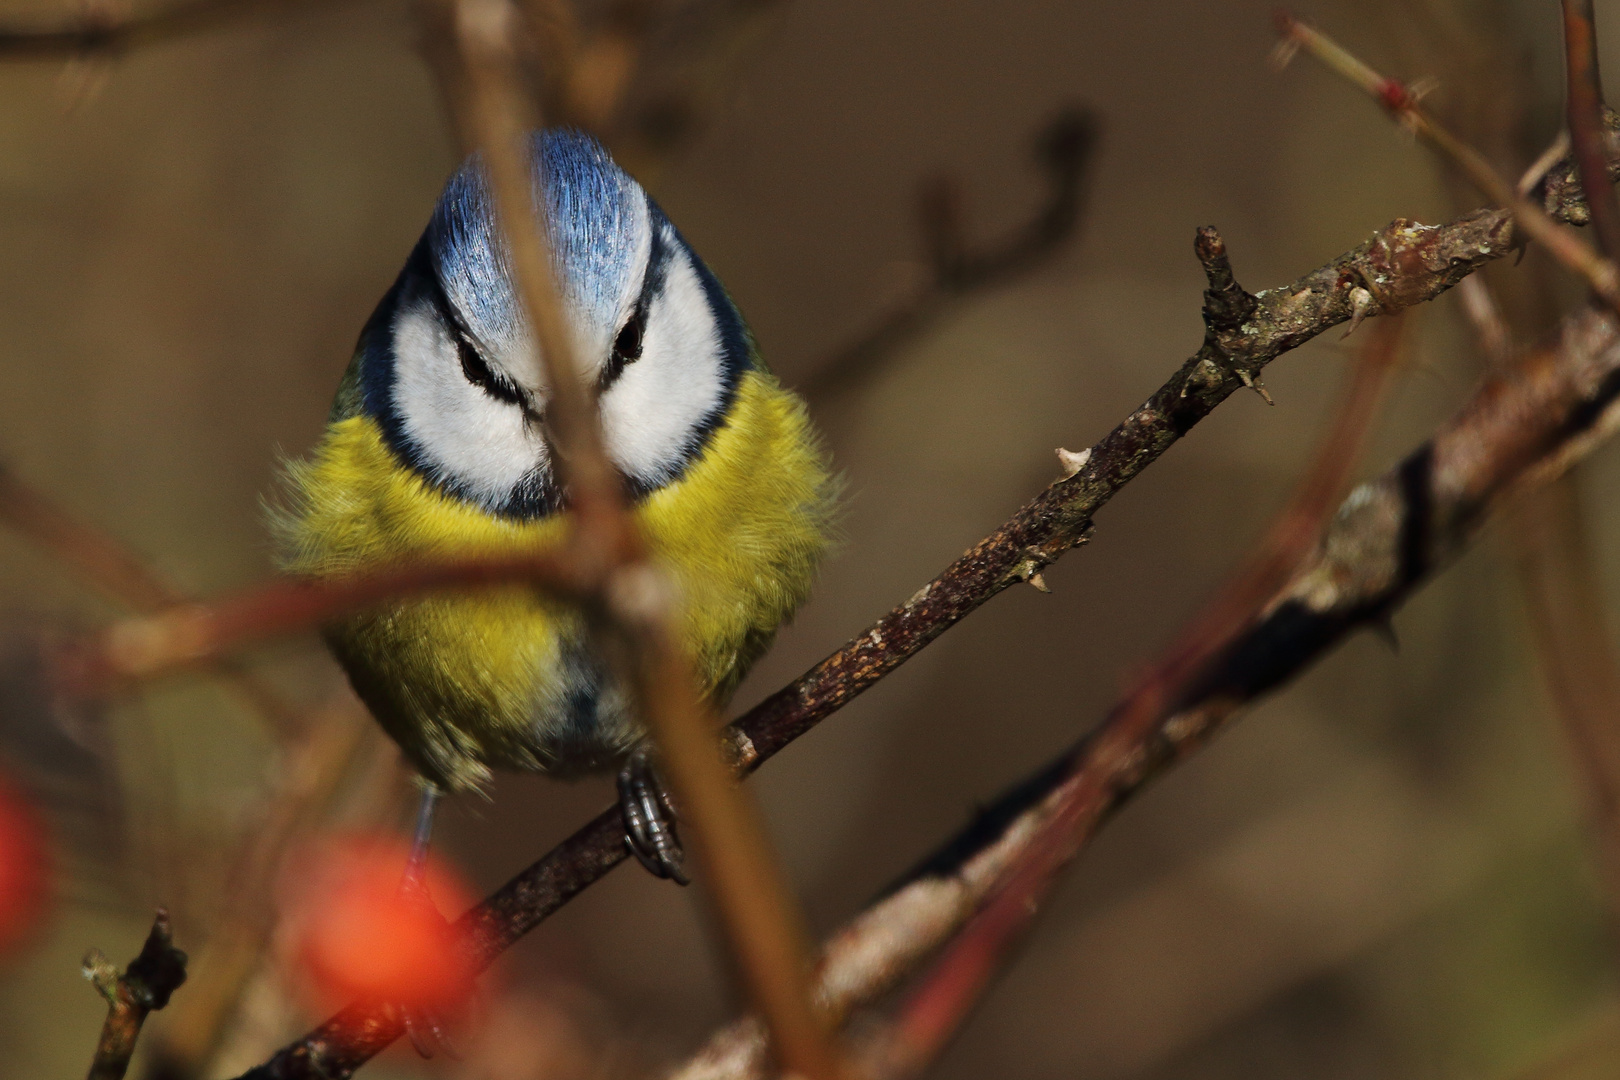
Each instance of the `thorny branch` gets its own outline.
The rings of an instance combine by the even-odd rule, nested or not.
[[[1495,511],[1514,495],[1552,480],[1620,427],[1620,326],[1612,314],[1594,308],[1570,319],[1557,343],[1490,377],[1435,436],[1383,476],[1356,489],[1345,499],[1313,556],[1265,606],[1263,615],[1178,700],[1128,762],[1099,814],[1099,824],[1151,781],[1208,742],[1239,710],[1297,676],[1357,628],[1382,626],[1428,577],[1455,558]],[[833,937],[824,951],[819,990],[828,1009],[842,1014],[878,998],[963,927],[1059,813],[1088,769],[1118,769],[1098,753],[1099,735],[1091,735],[1036,774],[1017,785],[908,875],[905,881]],[[675,1074],[676,1080],[751,1080],[762,1075],[757,1028],[746,1018],[719,1032],[696,1058]],[[1100,733],[1120,717],[1117,708]]]
[[[128,1068],[138,1035],[149,1013],[166,1006],[172,994],[186,979],[187,955],[173,946],[168,914],[159,908],[150,932],[139,955],[121,972],[96,949],[85,957],[83,972],[108,1002],[109,1009],[88,1075],[90,1080],[121,1080]]]
[[[1318,30],[1286,14],[1277,15],[1281,43],[1280,58],[1285,64],[1295,51],[1303,48],[1325,65],[1368,93],[1405,127],[1429,142],[1495,203],[1512,209],[1523,240],[1539,241],[1561,263],[1587,280],[1594,293],[1620,312],[1620,269],[1610,258],[1596,252],[1544,210],[1510,186],[1478,151],[1457,138],[1422,107],[1415,92],[1398,80],[1385,77]]]
[[[877,317],[870,326],[817,367],[797,388],[812,401],[855,387],[877,367],[875,360],[913,339],[963,296],[1004,284],[1042,265],[1069,242],[1079,226],[1100,132],[1098,117],[1082,108],[1061,112],[1036,136],[1035,155],[1049,182],[1048,197],[1032,218],[995,245],[969,251],[962,235],[960,195],[945,177],[925,186],[919,200],[927,260],[927,277],[900,301]]]
[[[878,1038],[884,1075],[916,1075],[939,1055],[998,971],[1006,955],[1027,930],[1062,868],[1089,840],[1121,790],[1137,781],[1137,770],[1167,713],[1256,620],[1268,600],[1291,579],[1311,552],[1357,464],[1398,358],[1403,316],[1380,322],[1360,356],[1335,418],[1290,501],[1270,527],[1252,559],[1229,581],[1094,735],[1064,785],[1065,794],[1001,885],[904,1005],[891,1028]]]
[[[1084,540],[1093,516],[1110,498],[1237,389],[1256,383],[1266,363],[1358,315],[1389,314],[1435,298],[1480,267],[1513,251],[1515,236],[1511,211],[1479,210],[1440,227],[1398,219],[1357,247],[1285,287],[1249,295],[1234,282],[1217,233],[1200,232],[1199,254],[1210,280],[1204,345],[1151,398],[1092,448],[1069,456],[1073,473],[1049,487],[902,605],[788,686],[767,698],[730,726],[727,735],[738,770],[749,772],[882,678],[987,600],[1016,583],[1033,580],[1039,571]],[[617,807],[606,810],[457,921],[477,965],[481,967],[625,859]],[[401,1028],[383,1009],[359,1003],[349,1006],[247,1075],[254,1078],[345,1077],[399,1036]],[[1309,655],[1326,646],[1308,634],[1294,645],[1285,634],[1276,646],[1291,655]],[[1568,187],[1548,213],[1567,221],[1578,203]],[[1256,694],[1288,676],[1286,671],[1254,690]]]

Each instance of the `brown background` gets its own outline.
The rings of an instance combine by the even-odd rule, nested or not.
[[[1359,96],[1308,63],[1271,71],[1270,3],[951,3],[793,0],[746,55],[735,92],[652,190],[734,293],[782,377],[799,379],[915,277],[914,185],[939,169],[959,176],[978,237],[1021,221],[1043,190],[1027,156],[1030,135],[1061,104],[1084,102],[1107,123],[1083,237],[1036,276],[966,302],[858,392],[826,401],[817,413],[849,488],[844,542],[811,603],[737,697],[744,706],[800,671],[910,592],[1056,474],[1053,446],[1087,446],[1154,389],[1202,338],[1193,227],[1218,224],[1251,290],[1291,281],[1398,215],[1433,223],[1451,212],[1429,157]],[[1071,876],[1020,958],[938,1073],[1053,1078],[1509,1077],[1617,1001],[1611,950],[1562,743],[1532,664],[1508,546],[1494,534],[1396,618],[1400,650],[1361,636],[1129,809]],[[246,585],[270,572],[262,509],[279,457],[311,446],[357,330],[415,241],[454,155],[403,3],[365,0],[155,48],[107,67],[40,64],[0,69],[0,457],[200,594]],[[829,931],[987,799],[1095,723],[1128,673],[1151,657],[1260,532],[1320,432],[1348,356],[1333,333],[1280,361],[1266,376],[1278,407],[1237,396],[1104,512],[1094,542],[1046,574],[1055,596],[1019,588],[991,605],[768,767],[755,783],[816,928]],[[548,923],[501,965],[501,984],[531,988],[537,1009],[634,1045],[609,1061],[560,1059],[558,1076],[676,1057],[735,1009],[707,936],[700,896],[624,869]],[[37,1078],[82,1072],[102,1010],[76,969],[86,945],[132,956],[152,902],[175,903],[182,945],[193,925],[159,869],[121,893],[72,889],[38,948],[0,967],[0,1076]],[[218,842],[252,805],[270,748],[261,730],[208,686],[177,681],[119,714],[133,813],[173,799],[185,836]],[[491,804],[457,804],[441,821],[441,844],[480,888],[498,883],[604,804],[610,786],[503,778]],[[1480,368],[1449,297],[1419,314],[1412,354],[1364,471],[1383,469],[1459,401]],[[105,616],[51,561],[0,534],[0,605],[16,612]],[[1399,9],[1322,3],[1305,12],[1398,75],[1431,72]],[[339,679],[312,642],[269,649],[264,659],[293,692],[314,701]],[[1502,5],[1554,103],[1555,6]],[[1605,570],[1620,542],[1611,492],[1620,462],[1611,448],[1582,470]],[[1620,4],[1598,4],[1610,71],[1620,72]],[[275,1044],[273,1031],[242,1037],[236,1066]],[[371,1073],[404,1076],[424,1067],[397,1051]]]

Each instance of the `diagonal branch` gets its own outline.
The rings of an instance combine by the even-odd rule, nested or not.
[[[1360,457],[1398,357],[1402,316],[1380,323],[1359,359],[1334,420],[1291,499],[1264,536],[1256,553],[1187,627],[1165,657],[1139,683],[1092,740],[1065,787],[1064,797],[1005,879],[902,1008],[891,1029],[881,1037],[884,1074],[915,1075],[937,1058],[1001,967],[1009,950],[1023,938],[1059,873],[1095,832],[1103,812],[1135,776],[1138,763],[1170,710],[1257,619],[1266,602],[1293,577],[1314,548]]]
[[[1104,734],[1122,718],[1117,708],[1099,730],[1003,796],[919,865],[904,881],[831,938],[824,951],[818,987],[825,1008],[840,1016],[880,998],[960,930],[999,888],[1086,778],[1123,768],[1092,825],[1093,830],[1148,784],[1211,740],[1239,711],[1301,674],[1358,628],[1381,626],[1431,575],[1454,559],[1511,496],[1554,479],[1620,428],[1620,326],[1611,314],[1594,308],[1568,320],[1558,341],[1486,380],[1451,420],[1399,465],[1348,495],[1312,557],[1267,604],[1262,615],[1183,696],[1126,761],[1099,753]],[[720,1031],[693,1060],[674,1074],[676,1080],[752,1080],[765,1076],[757,1025],[746,1018]]]
[[[1277,16],[1284,62],[1298,49],[1304,48],[1325,65],[1365,91],[1410,131],[1428,141],[1496,204],[1512,208],[1523,241],[1538,240],[1563,265],[1586,279],[1596,294],[1620,312],[1620,269],[1609,257],[1594,251],[1552,216],[1509,185],[1479,152],[1456,137],[1420,105],[1417,93],[1399,81],[1382,75],[1321,32],[1285,13]],[[1597,221],[1601,212],[1593,211],[1590,220]]]
[[[1212,288],[1205,301],[1205,344],[1152,397],[1091,449],[1067,456],[1073,473],[1049,487],[902,605],[788,686],[759,703],[727,730],[738,769],[748,772],[857,696],[1002,590],[1031,578],[1085,538],[1093,516],[1109,499],[1235,391],[1253,382],[1267,363],[1356,315],[1388,314],[1437,297],[1478,268],[1513,250],[1513,216],[1506,210],[1481,210],[1442,226],[1424,226],[1400,218],[1351,251],[1282,288],[1249,295],[1232,280],[1224,246],[1213,229],[1200,231],[1198,250]],[[462,917],[458,922],[479,965],[484,965],[625,859],[617,808],[609,808]],[[346,1076],[397,1038],[403,1029],[385,1010],[357,1002],[290,1045],[248,1076],[259,1078]]]
[[[618,471],[607,454],[592,390],[581,372],[549,248],[548,225],[534,198],[536,161],[511,39],[516,13],[507,0],[453,0],[465,91],[448,95],[465,106],[461,125],[479,147],[506,242],[515,285],[536,340],[551,460],[568,495],[572,528],[567,546],[570,559],[586,571],[589,587],[583,603],[595,644],[615,663],[656,746],[686,823],[742,982],[771,1029],[773,1047],[784,1071],[811,1080],[838,1080],[846,1071],[826,1025],[809,998],[810,944],[804,922],[773,851],[758,808],[732,777],[712,737],[721,724],[713,702],[697,686],[682,636],[676,590],[653,559],[637,527]]]

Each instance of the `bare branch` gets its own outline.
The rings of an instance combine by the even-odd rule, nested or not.
[[[1205,344],[1147,402],[1083,455],[1087,463],[1074,474],[1053,484],[899,607],[792,683],[755,706],[727,730],[738,770],[750,771],[892,671],[994,595],[1028,579],[1085,539],[1092,517],[1111,497],[1234,392],[1272,360],[1352,317],[1351,291],[1361,287],[1372,296],[1367,313],[1388,314],[1439,296],[1479,267],[1512,251],[1513,217],[1505,210],[1483,210],[1438,227],[1398,219],[1361,245],[1287,286],[1257,294],[1246,321],[1206,320]],[[458,924],[480,968],[626,858],[617,807],[605,811],[462,917]],[[382,1009],[355,1003],[283,1050],[247,1076],[259,1080],[347,1075],[398,1037],[403,1028]],[[1216,233],[1202,232],[1198,250],[1215,292],[1230,295],[1236,287]]]
[[[1415,93],[1400,82],[1380,74],[1319,31],[1284,13],[1277,18],[1286,48],[1304,48],[1324,64],[1364,90],[1400,122],[1439,150],[1497,205],[1511,207],[1522,235],[1519,242],[1534,240],[1542,243],[1559,262],[1586,279],[1597,295],[1620,312],[1620,269],[1609,259],[1596,253],[1570,231],[1561,228],[1551,215],[1518,194],[1478,152],[1455,137],[1421,106]]]
[[[106,13],[92,13],[58,26],[0,27],[0,61],[55,61],[91,57],[115,57],[135,49],[201,33],[268,14],[282,15],[316,6],[316,0],[188,0],[148,14],[116,17]]]
[[[85,957],[83,972],[108,1002],[109,1010],[88,1075],[90,1080],[121,1080],[128,1068],[140,1031],[149,1012],[165,1007],[174,991],[186,981],[186,953],[174,948],[167,911],[159,908],[150,932],[139,954],[121,974],[99,951],[94,950]]]
[[[1129,762],[1122,782],[1099,809],[1098,825],[1150,782],[1205,744],[1243,708],[1302,673],[1359,627],[1380,627],[1435,572],[1456,557],[1496,511],[1515,494],[1550,481],[1620,428],[1620,327],[1612,314],[1594,308],[1570,319],[1557,343],[1490,377],[1433,438],[1380,478],[1359,487],[1345,499],[1312,557],[1266,605],[1263,613],[1180,698]],[[1120,767],[1101,753],[1101,734],[1091,736],[1015,787],[925,860],[898,886],[831,939],[824,953],[819,990],[827,1008],[842,1015],[885,994],[971,919],[1054,820],[1088,771]],[[679,1080],[752,1080],[765,1075],[757,1028],[745,1018],[718,1033],[699,1055],[674,1075]],[[1121,715],[1117,708],[1100,732],[1109,731]]]
[[[1277,516],[1250,563],[1239,571],[1112,715],[1079,760],[1062,801],[1009,870],[1003,884],[956,939],[934,970],[905,1004],[881,1047],[884,1074],[914,1075],[934,1060],[952,1037],[1000,967],[1009,949],[1023,936],[1060,870],[1087,842],[1121,789],[1136,780],[1138,766],[1169,710],[1257,618],[1265,603],[1294,576],[1316,543],[1360,456],[1397,358],[1401,320],[1384,321],[1363,352],[1333,422],[1288,506]]]
[[[1095,115],[1084,109],[1062,111],[1035,139],[1036,158],[1048,177],[1049,196],[1033,217],[998,243],[976,251],[968,251],[962,239],[955,189],[944,180],[925,187],[920,202],[925,245],[928,255],[928,278],[802,380],[797,388],[813,401],[852,388],[881,366],[882,359],[915,338],[961,298],[1005,283],[1040,267],[1072,240],[1079,224],[1101,125]]]
[[[117,681],[150,678],[176,669],[213,660],[248,643],[314,627],[344,613],[372,607],[393,598],[435,591],[530,583],[564,599],[582,597],[581,575],[572,562],[553,553],[539,552],[513,557],[415,563],[362,575],[318,581],[280,581],[212,606],[185,604],[148,617],[119,620],[89,643],[65,651],[60,664],[64,682],[90,693]]]
[[[560,296],[553,279],[546,223],[536,217],[529,136],[510,40],[514,11],[505,0],[459,0],[456,22],[463,55],[466,93],[449,95],[467,103],[466,129],[477,137],[510,251],[513,274],[536,337],[546,393],[546,429],[575,524],[570,546],[575,563],[594,571],[593,594],[585,599],[598,644],[618,642],[617,659],[658,748],[746,988],[771,1030],[773,1047],[784,1071],[814,1080],[836,1080],[845,1070],[826,1023],[809,1000],[810,952],[807,931],[769,841],[760,812],[722,761],[714,735],[721,725],[713,704],[697,689],[680,633],[676,590],[650,558],[631,514],[619,475],[605,451],[593,394],[579,373]]]
[[[1600,250],[1610,261],[1620,256],[1620,203],[1608,178],[1608,163],[1603,144],[1603,106],[1592,0],[1562,0],[1566,53],[1567,83],[1567,124],[1576,164],[1589,209],[1594,233]]]

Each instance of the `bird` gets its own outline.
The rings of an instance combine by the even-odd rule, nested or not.
[[[593,388],[603,441],[644,541],[681,593],[679,632],[701,690],[720,706],[806,597],[833,535],[837,482],[803,401],[772,376],[731,296],[656,202],[593,137],[554,127],[527,134],[537,220],[545,221],[558,294],[582,379]],[[418,560],[487,557],[545,550],[562,544],[570,498],[556,471],[547,430],[547,391],[535,336],[517,294],[486,168],[476,152],[451,176],[404,268],[365,324],[316,447],[285,467],[285,493],[272,515],[281,567],[305,580],[330,580]],[[619,769],[628,847],[655,875],[687,880],[672,815],[626,689],[591,645],[581,613],[522,584],[400,599],[332,620],[322,635],[359,696],[420,776],[422,794],[411,866],[419,868],[440,794],[487,791],[498,768],[568,778]]]

